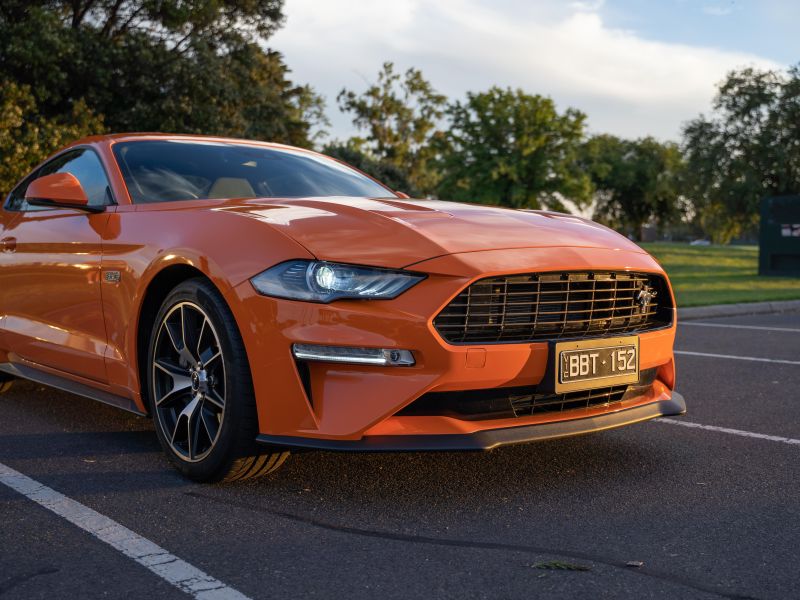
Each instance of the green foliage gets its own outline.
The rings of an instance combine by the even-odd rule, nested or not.
[[[774,301],[800,299],[800,277],[758,277],[758,246],[693,246],[675,243],[652,243],[641,245],[659,260],[669,276],[674,289],[679,307],[745,302]]]
[[[693,200],[699,221],[716,242],[726,243],[733,238],[755,230],[758,222],[758,207],[763,196],[800,193],[800,67],[794,67],[784,74],[772,71],[760,71],[752,68],[730,73],[720,87],[714,103],[714,113],[708,117],[702,115],[688,124],[684,130],[684,148],[687,164],[687,195]]]
[[[33,11],[49,12],[73,30],[90,23],[108,40],[117,39],[131,32],[140,32],[165,41],[176,41],[192,34],[206,34],[212,37],[219,37],[234,28],[241,29],[247,37],[269,37],[283,22],[282,8],[283,0],[37,0],[4,0],[0,10],[0,15],[10,21],[22,21]]]
[[[608,225],[629,231],[640,239],[642,226],[654,218],[662,226],[679,215],[680,196],[679,190],[682,167],[682,157],[677,145],[670,143],[661,143],[650,137],[637,140],[625,140],[609,135],[600,135],[589,138],[582,150],[582,161],[593,182],[598,198],[597,217]]]
[[[0,79],[0,198],[4,198],[14,185],[28,173],[31,168],[69,141],[94,133],[101,133],[104,128],[102,119],[92,113],[83,100],[76,101],[64,118],[49,119],[39,114],[35,100],[29,87],[19,85],[10,81]]]
[[[343,88],[337,98],[341,110],[352,114],[354,126],[367,133],[365,137],[358,137],[350,140],[349,145],[378,163],[392,165],[399,171],[405,173],[412,187],[424,193],[430,193],[435,187],[437,176],[433,162],[434,156],[431,141],[437,135],[436,128],[437,122],[443,115],[446,98],[435,91],[419,70],[409,69],[402,75],[395,72],[393,63],[386,62],[379,73],[377,83],[371,85],[361,94]]]
[[[39,1],[4,0],[0,5],[0,77],[26,86],[35,103],[37,114],[47,122],[70,123],[79,98],[95,115],[101,115],[108,131],[159,131],[212,134],[265,139],[303,146],[312,146],[314,128],[325,124],[322,101],[309,87],[292,84],[280,53],[263,50],[259,43],[282,24],[282,0],[57,0]],[[30,152],[24,170],[44,156]]]
[[[396,191],[401,191],[412,196],[416,196],[421,193],[410,182],[407,173],[389,162],[377,160],[368,155],[351,142],[347,143],[334,142],[326,145],[321,152],[355,167]]]
[[[584,132],[585,114],[570,108],[560,115],[551,99],[517,90],[494,87],[483,93],[468,93],[466,101],[452,103],[447,112],[451,124],[438,144],[442,174],[437,193],[443,198],[523,208],[561,207],[559,196],[565,196],[577,202],[585,201],[591,196],[591,186],[588,176],[580,170],[578,151]]]

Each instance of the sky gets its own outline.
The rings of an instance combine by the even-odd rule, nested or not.
[[[355,133],[349,117],[339,112],[335,98],[343,87],[361,92],[375,79],[383,61],[393,61],[399,70],[417,67],[438,91],[453,99],[463,98],[468,91],[482,91],[494,85],[514,87],[553,98],[560,111],[571,106],[587,113],[589,133],[608,133],[634,138],[651,135],[662,140],[678,140],[683,123],[710,110],[716,86],[730,70],[747,66],[776,70],[800,63],[800,36],[796,33],[800,17],[800,0],[285,0],[286,25],[269,40],[268,46],[283,53],[297,83],[308,83],[326,98],[330,139],[343,139]]]

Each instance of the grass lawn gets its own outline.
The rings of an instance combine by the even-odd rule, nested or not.
[[[668,273],[676,294],[679,307],[748,302],[800,299],[800,277],[761,277],[757,275],[758,265],[758,246],[692,246],[681,243],[649,243],[641,245],[656,257]]]

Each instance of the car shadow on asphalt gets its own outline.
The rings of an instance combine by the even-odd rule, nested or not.
[[[402,500],[427,506],[463,504],[465,498],[481,497],[493,504],[501,504],[522,491],[539,493],[542,500],[551,497],[554,503],[566,493],[585,491],[588,482],[601,486],[626,483],[657,474],[671,458],[659,454],[682,451],[668,444],[642,446],[642,435],[628,435],[640,426],[576,437],[500,448],[487,452],[438,452],[361,454],[314,451],[295,452],[278,472],[252,482],[199,487],[261,501],[290,497],[296,505],[335,501],[345,506],[360,506],[368,497],[370,506],[395,506]],[[0,455],[10,460],[45,460],[57,456],[62,464],[70,458],[79,459],[78,473],[87,478],[84,466],[100,459],[104,467],[95,477],[113,477],[114,490],[143,489],[142,473],[153,486],[196,485],[181,478],[162,454],[151,421],[80,397],[22,381],[0,399],[4,414],[16,414],[18,432],[0,434]],[[114,473],[114,460],[119,460],[118,473]]]
[[[303,452],[292,455],[280,471],[259,480],[234,486],[215,486],[219,490],[237,488],[237,494],[258,503],[281,497],[291,496],[294,504],[311,508],[318,503],[335,503],[339,506],[385,508],[391,511],[424,507],[428,510],[456,508],[474,504],[477,498],[487,505],[501,506],[520,497],[535,495],[538,503],[560,504],[566,494],[586,495],[587,488],[635,487],[638,481],[657,479],[663,472],[673,470],[670,454],[683,452],[666,444],[641,444],[641,436],[630,436],[624,431],[598,433],[574,438],[506,447],[487,452],[449,452],[361,454],[320,452]]]

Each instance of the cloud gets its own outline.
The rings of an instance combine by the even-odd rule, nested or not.
[[[734,11],[734,7],[732,2],[727,4],[718,4],[704,5],[702,9],[704,13],[713,16],[725,16],[730,14]]]
[[[651,134],[663,139],[677,139],[682,123],[708,109],[717,84],[732,69],[749,65],[765,68],[782,67],[755,55],[644,39],[633,31],[608,27],[595,8],[596,2],[565,3],[536,0],[520,3],[513,0],[441,0],[435,3],[418,0],[371,0],[363,2],[336,0],[294,0],[286,4],[287,26],[269,41],[271,46],[283,52],[298,81],[310,83],[327,96],[334,135],[341,137],[352,133],[349,118],[338,113],[334,99],[340,88],[363,89],[367,80],[373,80],[383,60],[393,60],[399,68],[418,67],[440,92],[454,98],[495,85],[515,87],[553,97],[562,109],[571,105],[587,113],[590,130],[634,137]]]
[[[570,3],[570,7],[575,10],[585,12],[595,12],[601,9],[605,5],[605,0],[583,0],[579,1],[577,0]]]

